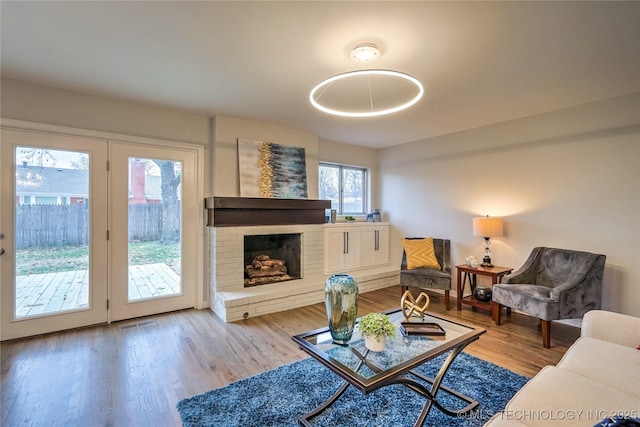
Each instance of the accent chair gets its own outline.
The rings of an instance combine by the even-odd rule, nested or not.
[[[543,347],[550,348],[550,325],[553,320],[580,318],[588,311],[601,308],[602,282],[606,255],[557,248],[535,247],[522,267],[503,278],[502,283],[493,285],[492,294],[492,313],[494,322],[499,326],[502,308],[506,306],[542,320]]]
[[[452,273],[450,251],[450,240],[444,239],[433,238],[433,244],[435,252],[435,256],[441,268],[421,268],[407,269],[407,255],[405,250],[403,252],[400,275],[400,282],[403,294],[410,287],[422,289],[437,289],[444,290],[446,310],[450,310],[450,293],[452,281]],[[405,238],[408,240],[415,240],[423,238]]]

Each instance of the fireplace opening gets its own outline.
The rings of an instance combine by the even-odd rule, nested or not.
[[[244,287],[249,287],[297,279],[301,279],[301,233],[291,234],[249,235],[244,236]]]

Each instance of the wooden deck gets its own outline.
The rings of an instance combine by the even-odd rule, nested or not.
[[[87,307],[89,299],[89,277],[88,270],[80,270],[64,272],[26,275],[16,277],[16,317],[24,317],[77,309]],[[164,263],[157,264],[129,266],[129,280],[130,284],[128,292],[129,300],[138,300],[175,294],[180,292],[180,277]]]

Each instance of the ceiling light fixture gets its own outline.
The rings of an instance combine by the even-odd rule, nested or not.
[[[342,73],[328,78],[317,84],[311,91],[309,95],[309,100],[314,107],[326,113],[346,117],[374,117],[393,113],[406,109],[418,102],[424,94],[424,89],[421,83],[414,77],[402,72],[382,69],[366,69]],[[359,63],[372,61],[380,57],[380,51],[374,44],[367,43],[356,46],[351,52],[351,58]]]
[[[364,43],[359,45],[351,51],[351,58],[357,61],[362,61],[366,62],[377,59],[380,55],[380,50],[374,44],[368,43]]]

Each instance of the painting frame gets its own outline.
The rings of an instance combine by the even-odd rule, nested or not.
[[[306,152],[304,147],[289,146],[267,141],[261,141],[237,138],[238,154],[239,185],[241,197],[279,198],[308,199],[306,168]]]

